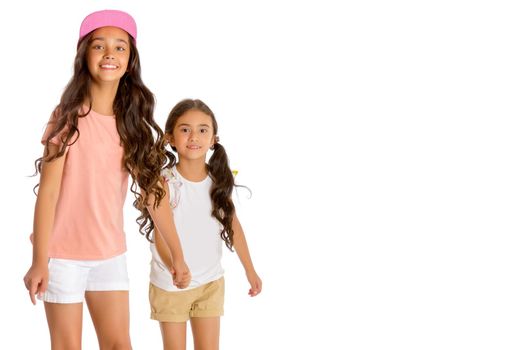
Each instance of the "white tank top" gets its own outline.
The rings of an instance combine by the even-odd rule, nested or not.
[[[184,289],[179,289],[173,285],[172,275],[162,261],[154,244],[150,245],[152,256],[150,278],[151,283],[160,288],[169,291],[179,291],[191,289],[221,278],[224,273],[221,263],[223,241],[220,236],[222,225],[211,215],[212,207],[210,196],[212,181],[208,175],[202,182],[192,182],[182,177],[177,171],[175,167],[171,169],[164,169],[162,174],[168,183],[170,205],[172,209],[176,227],[181,243],[186,263],[191,271],[192,278],[188,288]]]

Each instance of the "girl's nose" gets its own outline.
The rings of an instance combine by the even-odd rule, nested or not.
[[[104,54],[104,59],[114,59],[114,56],[109,52],[111,51],[106,51]]]

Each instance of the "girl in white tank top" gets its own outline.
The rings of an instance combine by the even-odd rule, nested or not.
[[[235,250],[245,270],[250,287],[249,295],[253,297],[262,291],[262,282],[255,270],[243,230],[235,212],[235,208],[231,197],[234,185],[234,179],[224,147],[220,144],[217,134],[218,126],[213,112],[202,101],[186,99],[180,102],[172,109],[166,123],[165,136],[174,153],[170,153],[170,163],[163,173],[167,187],[177,233],[180,238],[183,254],[192,276],[188,289],[179,289],[174,285],[167,264],[170,260],[168,249],[162,239],[154,239],[155,243],[151,245],[152,256],[150,280],[150,293],[151,317],[160,322],[164,345],[168,348],[184,348],[186,340],[186,321],[190,319],[195,343],[215,344],[218,350],[220,317],[222,313],[224,292],[223,271],[221,264],[222,248],[223,241],[229,250]],[[207,164],[206,159],[209,149],[213,152]]]

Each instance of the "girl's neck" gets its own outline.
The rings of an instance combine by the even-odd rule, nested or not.
[[[188,160],[180,159],[176,166],[178,172],[186,179],[193,182],[200,182],[204,180],[208,176],[208,172],[205,161],[199,160]]]
[[[96,112],[102,115],[107,115],[109,116],[114,115],[113,105],[114,101],[118,88],[118,82],[115,84],[98,84],[94,82],[91,86],[90,92],[92,100],[92,109]],[[88,102],[85,104],[89,104]]]

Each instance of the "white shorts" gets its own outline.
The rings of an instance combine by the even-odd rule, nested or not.
[[[77,260],[50,258],[48,263],[49,275],[49,280],[48,287],[41,300],[52,303],[79,303],[83,302],[86,291],[106,291],[129,290],[129,283],[125,253],[112,258],[103,260]]]

